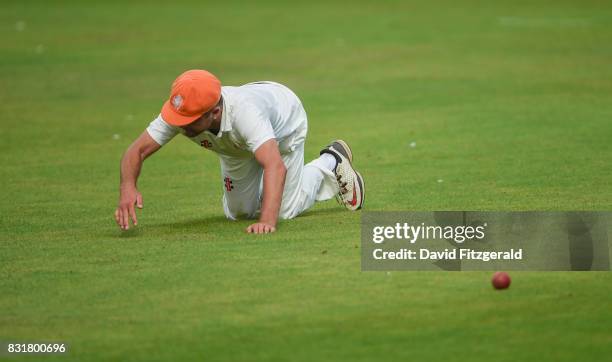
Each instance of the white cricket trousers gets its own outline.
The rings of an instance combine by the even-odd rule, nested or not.
[[[306,211],[317,201],[327,200],[334,197],[338,191],[338,185],[334,175],[318,158],[304,166],[304,144],[302,143],[292,151],[281,155],[287,171],[281,206],[279,212],[279,219],[291,219]],[[260,211],[263,195],[263,168],[254,157],[249,159],[237,158],[219,154],[224,188],[223,201],[224,212],[227,218],[234,220],[241,218],[256,218]]]

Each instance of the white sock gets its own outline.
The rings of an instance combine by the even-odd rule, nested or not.
[[[335,168],[337,164],[335,157],[328,153],[324,153],[317,159],[321,161],[320,165],[321,165],[332,172]]]

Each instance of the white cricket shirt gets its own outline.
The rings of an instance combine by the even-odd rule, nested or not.
[[[194,137],[188,137],[194,142],[203,147],[223,155],[245,158],[251,158],[259,146],[271,139],[277,140],[281,154],[293,151],[296,147],[304,142],[307,132],[307,117],[300,100],[291,90],[282,84],[267,81],[251,83],[240,86],[222,86],[223,108],[220,130],[217,135],[207,130]],[[179,127],[172,126],[165,122],[160,114],[157,118],[152,121],[146,129],[149,134],[159,145],[163,146],[179,133],[185,134],[183,130]]]

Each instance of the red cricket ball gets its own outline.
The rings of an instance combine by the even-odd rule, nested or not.
[[[493,275],[492,279],[492,283],[495,289],[505,289],[509,287],[511,283],[511,280],[509,275],[505,272],[497,272]]]

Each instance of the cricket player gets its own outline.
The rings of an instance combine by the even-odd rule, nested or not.
[[[364,203],[365,187],[363,178],[352,166],[353,156],[348,144],[341,140],[334,141],[320,152],[320,157],[304,166],[304,144],[307,133],[307,116],[300,100],[289,88],[278,83],[266,81],[250,83],[240,86],[221,86],[221,82],[212,74],[204,70],[189,70],[179,76],[173,83],[169,99],[164,103],[160,114],[128,148],[121,161],[120,198],[115,214],[116,223],[124,230],[130,229],[130,220],[137,226],[135,207],[143,208],[143,199],[137,188],[137,180],[144,160],[180,133],[204,149],[218,153],[222,172],[223,202],[224,213],[228,219],[249,218],[259,219],[245,230],[251,234],[275,232],[278,218],[291,219],[308,210],[315,202],[335,198],[349,210],[359,210]]]

